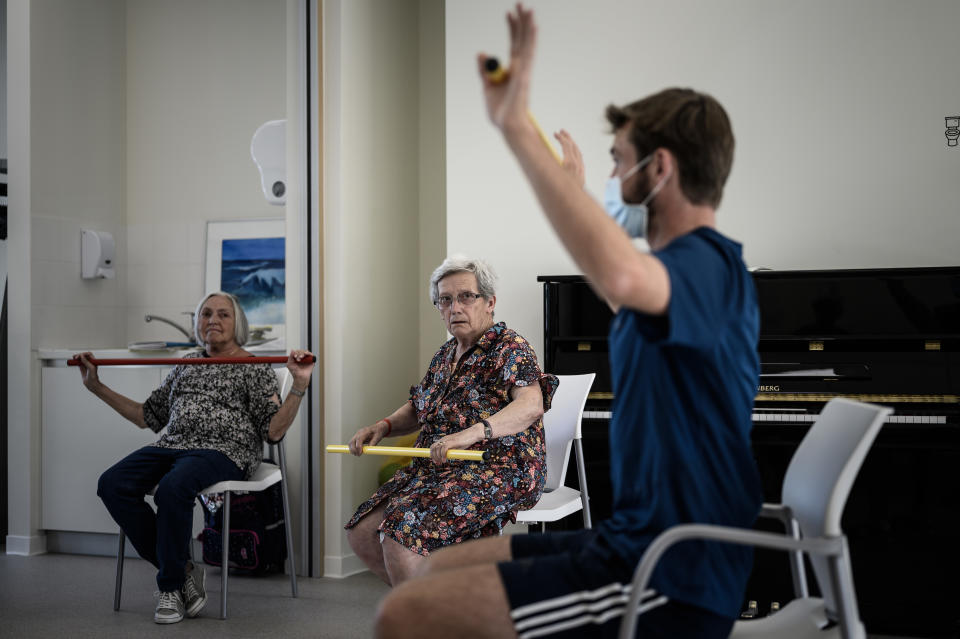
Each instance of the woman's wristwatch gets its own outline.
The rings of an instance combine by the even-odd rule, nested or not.
[[[299,390],[293,387],[291,387],[289,391],[289,393],[301,398],[305,396],[305,390]]]
[[[485,419],[481,419],[480,421],[483,425],[484,438],[489,439],[493,439],[493,433],[492,428],[489,422]]]

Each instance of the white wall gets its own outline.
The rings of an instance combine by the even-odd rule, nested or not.
[[[7,5],[8,37],[8,59],[21,62],[8,65],[8,122],[17,124],[9,128],[8,146],[9,160],[9,213],[7,265],[10,273],[17,275],[8,281],[8,425],[8,477],[18,477],[18,483],[7,483],[9,528],[6,543],[7,554],[31,554],[45,552],[45,540],[38,532],[40,520],[40,482],[39,369],[30,349],[32,328],[30,271],[31,243],[31,147],[30,142],[31,120],[30,64],[31,54],[31,8],[28,0],[10,0]]]
[[[0,0],[0,158],[6,159],[7,155],[7,65],[6,61],[7,39],[6,0]]]
[[[131,341],[183,337],[171,327],[142,321],[146,312],[172,317],[189,326],[189,318],[179,314],[193,309],[202,292],[205,230],[207,220],[285,217],[284,207],[269,206],[260,191],[259,174],[248,152],[252,134],[263,121],[286,118],[286,0],[148,2],[144,0],[95,0],[87,4],[58,0],[32,5],[34,32],[32,55],[34,197],[32,211],[33,347],[120,347]],[[79,273],[81,227],[110,231],[117,241],[117,280],[80,280]]]
[[[126,155],[126,311],[121,332],[129,341],[183,338],[175,329],[155,323],[145,324],[144,314],[155,313],[189,325],[189,317],[179,314],[193,310],[203,291],[206,221],[285,217],[284,207],[269,205],[261,193],[259,173],[250,156],[250,139],[257,128],[266,121],[286,118],[286,0],[164,0],[128,0],[126,26]]]
[[[31,553],[44,549],[39,527],[39,371],[34,351],[41,347],[91,348],[120,346],[137,339],[179,336],[170,328],[142,322],[146,311],[177,317],[178,312],[192,310],[202,290],[203,241],[206,219],[285,217],[285,209],[266,205],[248,147],[255,128],[267,120],[287,117],[286,0],[217,0],[152,3],[138,0],[45,1],[11,0],[8,4],[9,65],[10,237],[10,354],[10,475],[29,479],[10,486],[10,552]],[[80,280],[80,228],[113,232],[118,247],[116,280]],[[288,254],[288,269],[299,269],[299,253]],[[299,472],[299,450],[291,445],[294,471]]]
[[[6,11],[6,0],[0,0],[0,159],[7,159],[7,84],[6,59],[7,43],[6,32],[7,28]],[[6,259],[6,240],[1,240],[0,245],[0,286],[5,285],[7,272]]]
[[[79,282],[79,228],[89,226],[119,235],[122,223],[123,179],[123,8],[120,0],[94,0],[81,6],[63,0],[35,3],[19,0],[8,2],[8,129],[10,193],[8,263],[9,273],[9,360],[9,474],[21,480],[8,486],[9,506],[8,553],[29,554],[45,551],[45,541],[40,532],[40,451],[39,366],[31,351],[47,337],[68,336],[85,339],[90,346],[105,345],[118,326],[117,282],[109,280],[99,287]]]
[[[737,139],[736,159],[718,217],[719,230],[744,243],[747,264],[784,269],[919,266],[960,263],[956,239],[960,234],[960,147],[946,147],[944,116],[960,113],[956,63],[960,56],[960,3],[949,0],[908,3],[886,0],[814,1],[771,0],[646,2],[554,0],[531,0],[540,29],[530,108],[546,131],[567,128],[582,146],[587,167],[587,188],[600,194],[610,167],[604,108],[610,102],[622,104],[670,86],[690,86],[713,94],[728,109]],[[541,291],[535,275],[578,273],[551,232],[518,168],[483,111],[474,55],[481,51],[503,58],[509,54],[505,14],[512,2],[497,0],[483,3],[448,2],[446,16],[447,168],[447,248],[489,257],[501,276],[497,316],[529,338],[541,354],[542,324]]]
[[[122,334],[122,301],[117,280],[81,280],[80,275],[80,228],[89,228],[112,233],[119,247],[123,245],[125,148],[124,0],[94,0],[82,4],[66,0],[55,0],[31,4],[30,61],[31,119],[31,271],[23,274],[32,285],[32,346],[91,347],[118,346],[117,337]]]

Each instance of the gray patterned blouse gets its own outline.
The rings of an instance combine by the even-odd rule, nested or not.
[[[155,445],[162,448],[181,449],[209,449],[221,452],[233,461],[249,478],[259,465],[262,458],[263,444],[268,438],[269,423],[279,407],[271,398],[280,392],[276,375],[267,364],[226,364],[222,365],[177,365],[143,404],[145,422],[150,429],[157,433],[166,426],[167,431]],[[205,353],[191,353],[186,357],[206,357]]]

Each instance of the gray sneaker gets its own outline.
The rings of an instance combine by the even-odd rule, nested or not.
[[[183,599],[185,603],[186,615],[191,618],[196,617],[205,605],[207,600],[205,589],[205,570],[200,566],[193,564],[193,568],[187,575],[182,590]]]
[[[183,618],[184,614],[184,606],[182,597],[179,590],[166,592],[162,591],[158,593],[158,602],[155,613],[155,622],[159,624],[167,624],[180,622]]]

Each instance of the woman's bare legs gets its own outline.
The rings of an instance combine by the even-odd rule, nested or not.
[[[368,568],[389,585],[393,585],[385,564],[384,555],[379,538],[378,528],[384,517],[385,504],[381,503],[366,515],[352,528],[347,530],[347,536],[348,542],[356,555],[361,559]]]
[[[428,557],[416,553],[386,535],[381,543],[382,554],[391,585],[396,586],[417,574]]]
[[[378,528],[384,519],[385,504],[380,504],[366,515],[352,528],[347,531],[347,539],[354,552],[372,572],[389,585],[395,586],[414,575],[427,558],[414,552],[387,536],[381,542]]]

